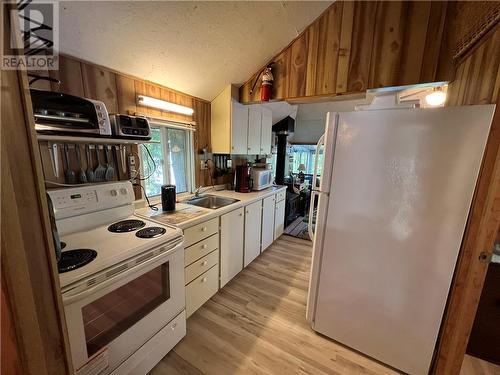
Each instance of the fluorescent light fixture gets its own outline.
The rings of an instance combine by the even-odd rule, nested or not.
[[[192,115],[195,111],[191,108],[173,103],[142,95],[138,95],[137,100],[138,104],[143,106],[150,107],[158,109],[165,111],[178,113],[188,115]]]
[[[430,93],[425,96],[425,100],[428,105],[431,106],[441,106],[445,103],[447,94],[442,89],[438,87],[439,88],[434,88],[434,90]]]

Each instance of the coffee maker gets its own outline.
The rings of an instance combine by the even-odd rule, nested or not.
[[[236,166],[235,175],[235,192],[247,193],[251,192],[253,185],[253,181],[251,177],[251,168],[249,163],[243,166]]]

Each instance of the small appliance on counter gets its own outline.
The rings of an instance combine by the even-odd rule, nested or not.
[[[176,203],[176,186],[174,185],[163,185],[161,188],[161,196],[162,210],[168,212],[170,212],[175,211]]]
[[[235,173],[235,192],[247,193],[251,192],[253,185],[253,181],[251,175],[251,168],[248,163],[243,166],[236,166]]]
[[[103,102],[62,93],[33,89],[30,90],[32,102],[36,131],[40,133],[53,134],[69,134],[83,136],[112,136],[110,121],[107,109]]]
[[[147,140],[151,140],[151,132],[149,122],[146,118],[142,117],[126,115],[122,114],[114,114],[110,116],[110,120],[112,131],[114,136],[121,138],[125,138]]]
[[[263,168],[259,168],[253,167],[251,170],[252,190],[259,191],[267,188],[272,186],[273,180],[272,173],[272,169]]]

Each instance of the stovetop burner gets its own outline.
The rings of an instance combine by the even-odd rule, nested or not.
[[[76,249],[62,252],[60,261],[58,263],[58,269],[59,273],[64,273],[82,267],[90,262],[97,257],[97,253],[95,250],[89,249]]]
[[[154,227],[149,227],[142,229],[137,232],[136,231],[136,236],[140,238],[152,238],[157,237],[163,235],[166,231],[166,229],[161,227],[156,227],[152,226]]]
[[[133,231],[140,228],[144,227],[146,224],[143,220],[129,219],[131,220],[124,220],[113,224],[108,227],[108,230],[111,232],[120,233]]]

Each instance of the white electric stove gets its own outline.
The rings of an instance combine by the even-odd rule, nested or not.
[[[74,367],[78,374],[92,375],[103,374],[146,374],[185,334],[184,252],[182,230],[154,222],[134,215],[134,195],[132,184],[127,181],[53,190],[47,191],[52,203],[55,221],[62,248],[62,255],[58,263],[61,289]]]

